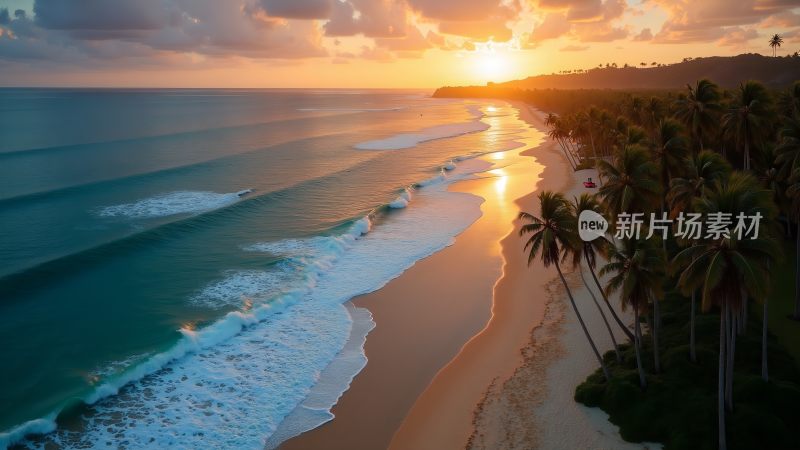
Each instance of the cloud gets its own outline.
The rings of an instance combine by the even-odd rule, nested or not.
[[[342,1],[336,0],[330,19],[324,26],[325,35],[336,37],[352,36],[360,34],[367,37],[402,37],[408,20],[406,6],[402,3],[389,0],[354,0]]]
[[[750,40],[758,38],[759,34],[753,29],[746,29],[739,27],[733,27],[726,30],[726,34],[718,41],[718,45],[741,48],[747,46]]]
[[[644,28],[636,35],[631,40],[643,42],[644,41],[649,41],[653,39],[653,35],[650,28]]]
[[[106,0],[36,0],[33,7],[37,24],[46,29],[65,30],[123,31],[138,30],[156,30],[169,24],[171,20],[176,19],[177,10],[171,2],[160,0],[122,0],[110,2]]]
[[[423,36],[417,27],[409,26],[405,32],[405,36],[401,38],[379,38],[375,39],[376,46],[381,47],[396,52],[405,52],[407,56],[409,52],[415,52],[420,53],[432,47],[433,45],[427,38]]]
[[[625,38],[629,33],[629,27],[616,25],[627,10],[627,3],[623,0],[539,0],[536,4],[542,11],[547,11],[541,23],[537,25],[529,35],[529,43],[535,46],[543,41],[564,36],[583,42],[607,42]]]
[[[561,51],[568,52],[578,52],[587,50],[591,47],[588,46],[570,45],[567,46],[563,47],[559,50]]]
[[[768,17],[758,24],[760,28],[788,28],[800,26],[800,14],[790,11],[784,11],[784,12],[772,15]]]
[[[691,0],[649,0],[668,13],[668,17],[661,29],[654,37],[655,42],[666,43],[709,42],[721,39],[727,34],[735,30],[731,27],[755,24],[770,16],[776,15],[798,6],[796,0],[707,0],[703,1]]]
[[[506,41],[512,38],[512,31],[506,24],[507,22],[505,18],[495,16],[483,21],[448,21],[440,22],[439,29],[441,33],[460,36],[482,41],[492,39],[497,42]]]
[[[329,18],[333,7],[332,2],[337,0],[262,0],[259,2],[269,16],[294,19],[325,19]]]
[[[520,9],[516,1],[506,3],[501,0],[407,0],[410,7],[421,14],[424,18],[439,20],[448,22],[455,21],[480,21],[490,17],[495,16],[502,12],[509,10],[516,12]]]
[[[551,13],[546,15],[541,23],[534,27],[530,35],[529,39],[531,43],[538,43],[550,39],[557,38],[570,32],[572,27],[571,23],[567,19],[565,13]]]
[[[265,11],[244,0],[221,1],[213,0],[118,0],[112,2],[94,0],[37,0],[34,5],[35,19],[18,18],[5,25],[16,38],[0,40],[0,59],[47,59],[80,65],[89,60],[152,59],[156,61],[175,57],[177,53],[224,57],[234,56],[289,59],[323,56],[327,53],[321,45],[321,32],[315,22],[269,18]],[[83,1],[97,3],[97,9],[79,7],[84,5]]]

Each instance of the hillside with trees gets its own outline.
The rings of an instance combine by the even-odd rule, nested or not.
[[[495,87],[519,89],[668,89],[682,88],[699,79],[711,79],[724,88],[734,88],[743,80],[757,80],[771,88],[783,88],[800,78],[800,55],[796,52],[785,57],[770,57],[757,54],[746,54],[730,57],[721,57],[687,58],[678,63],[665,65],[652,62],[642,62],[635,65],[619,65],[613,61],[588,70],[575,70],[552,74],[532,76],[522,80],[488,84]]]

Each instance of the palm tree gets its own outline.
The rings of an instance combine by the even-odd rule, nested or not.
[[[750,81],[741,84],[732,108],[723,116],[723,129],[728,136],[739,144],[743,144],[743,168],[749,171],[751,159],[750,154],[751,145],[761,141],[769,128],[769,124],[772,114],[771,106],[772,102],[768,92],[761,83],[754,81]]]
[[[561,270],[560,263],[568,257],[572,249],[576,247],[577,235],[576,231],[577,219],[572,213],[569,203],[562,194],[547,191],[543,191],[538,195],[539,201],[541,218],[525,212],[520,212],[519,219],[531,222],[522,226],[519,232],[520,236],[530,235],[525,244],[524,249],[529,252],[528,259],[528,265],[539,255],[545,268],[554,265],[566,291],[574,311],[605,376],[606,380],[610,380],[610,374],[588,330],[578,309],[568,284]]]
[[[791,117],[800,113],[800,81],[795,81],[788,89],[780,93],[778,101],[781,114],[787,117]]]
[[[698,80],[695,87],[687,84],[688,94],[676,102],[677,111],[675,116],[683,122],[689,131],[693,142],[695,151],[702,151],[704,147],[704,137],[718,125],[717,116],[721,109],[719,87],[708,79]]]
[[[645,388],[647,384],[641,360],[641,335],[640,314],[644,313],[650,299],[654,300],[662,295],[662,289],[664,269],[664,254],[657,240],[632,238],[621,240],[619,247],[612,247],[608,263],[600,271],[601,275],[611,275],[606,287],[606,294],[610,295],[619,290],[623,307],[633,306],[635,320],[634,345],[641,389]]]
[[[638,146],[627,146],[617,152],[614,165],[605,161],[600,161],[600,170],[607,178],[605,185],[600,188],[599,192],[605,209],[613,219],[621,213],[646,212],[652,211],[659,200],[660,188],[658,180],[658,167],[650,158],[646,151]]]
[[[777,56],[776,55],[776,49],[780,47],[781,47],[782,43],[783,43],[783,39],[779,34],[775,34],[770,38],[769,43],[770,46],[773,50],[773,57]]]
[[[632,341],[634,337],[618,316],[616,312],[604,292],[596,275],[595,269],[597,262],[597,256],[607,254],[609,243],[604,237],[600,237],[591,241],[577,241],[578,245],[573,251],[573,265],[580,267],[581,261],[583,259],[590,271],[595,284],[602,295],[606,305],[615,320],[620,327]],[[580,197],[575,197],[571,206],[576,217],[584,210],[590,210],[600,213],[600,206],[595,196],[587,193],[582,193]],[[595,298],[591,288],[584,279],[584,283],[591,294],[593,299],[604,322],[612,340],[617,357],[618,362],[621,361],[621,356],[616,339],[607,319],[604,312]],[[583,279],[583,274],[581,270],[581,276]]]
[[[667,187],[672,176],[679,172],[687,151],[687,142],[683,135],[683,126],[674,119],[662,119],[659,123],[652,144],[652,148],[657,160],[660,174],[662,190],[661,203],[661,211],[662,217],[667,211]],[[653,340],[655,372],[660,372],[659,347],[658,343],[660,324],[660,313],[658,300],[654,298],[653,311],[653,328],[651,333]],[[665,254],[666,252],[666,240],[662,241]]]
[[[686,158],[681,177],[671,178],[668,199],[671,209],[670,216],[675,217],[681,212],[693,212],[692,206],[696,200],[704,198],[706,191],[729,177],[732,170],[728,162],[720,155],[707,149],[692,157]],[[691,295],[690,326],[690,358],[692,362],[696,362],[695,321],[696,303],[696,290],[692,290]]]
[[[741,239],[732,230],[730,235],[703,239],[678,253],[673,260],[673,266],[682,272],[677,283],[685,295],[693,290],[701,289],[703,310],[708,312],[715,303],[720,308],[720,340],[718,382],[719,449],[726,449],[725,428],[725,408],[732,409],[732,381],[735,346],[735,322],[745,294],[759,299],[764,297],[769,276],[767,266],[778,254],[777,243],[763,231],[753,239],[745,237]],[[707,216],[712,213],[726,213],[736,217],[740,212],[749,216],[758,214],[770,221],[774,216],[774,207],[771,202],[771,194],[759,186],[757,180],[750,174],[734,172],[726,182],[717,182],[707,195],[695,202],[695,209]]]
[[[789,186],[786,192],[786,196],[790,202],[790,213],[796,224],[796,254],[800,255],[800,169],[795,169],[792,173]],[[793,319],[800,320],[800,286],[797,282],[800,278],[800,256],[796,264],[795,279],[796,277],[795,292],[795,306],[793,315]]]

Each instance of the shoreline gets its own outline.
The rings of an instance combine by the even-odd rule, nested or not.
[[[378,291],[358,297],[351,303],[370,310],[377,326],[369,335],[364,348],[369,362],[332,410],[336,419],[285,442],[278,448],[305,450],[312,448],[372,449],[388,447],[393,436],[416,401],[441,369],[459,353],[467,342],[484,329],[492,314],[494,285],[501,276],[504,263],[500,241],[512,232],[511,223],[518,213],[517,198],[531,195],[531,189],[544,167],[534,158],[520,154],[549,144],[541,130],[531,128],[520,119],[518,105],[501,102],[509,109],[511,125],[522,130],[517,148],[481,156],[495,164],[491,170],[478,174],[479,178],[459,181],[449,186],[451,191],[472,193],[486,199],[481,206],[481,217],[457,237],[452,245],[420,261]]]
[[[519,222],[514,218],[513,226],[509,227],[500,242],[504,262],[502,275],[494,285],[492,315],[486,326],[465,345],[456,357],[441,370],[419,398],[394,436],[389,449],[463,449],[474,432],[474,411],[486,395],[487,388],[510,377],[523,362],[522,350],[529,341],[531,331],[544,320],[548,300],[534,297],[555,278],[555,270],[544,268],[537,260],[528,267],[527,257],[522,250],[522,242],[517,233]],[[536,196],[542,189],[562,191],[575,181],[570,169],[556,147],[556,143],[544,138],[540,144],[520,153],[544,167],[536,177],[533,189],[514,199],[512,204],[515,208],[537,214]],[[544,134],[543,113],[531,111],[527,105],[515,102],[514,106],[520,111],[520,119],[525,120],[530,127]]]

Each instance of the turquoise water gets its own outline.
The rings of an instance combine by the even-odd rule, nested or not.
[[[0,90],[0,320],[0,433],[0,448],[27,432],[52,431],[58,417],[59,431],[25,445],[104,446],[122,439],[130,447],[190,445],[193,441],[259,448],[308,394],[320,375],[358,329],[365,334],[371,326],[368,314],[345,309],[341,304],[352,296],[378,288],[420,258],[440,249],[479,215],[480,198],[446,191],[447,182],[486,169],[474,154],[508,149],[515,131],[491,128],[487,116],[510,113],[508,106],[489,113],[483,103],[431,99],[423,91],[149,90]],[[318,414],[308,422],[325,421],[326,407]]]

